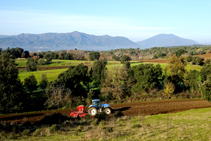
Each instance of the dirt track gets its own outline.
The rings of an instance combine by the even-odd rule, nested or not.
[[[192,99],[190,100],[185,99],[181,100],[163,100],[159,101],[139,102],[129,103],[117,104],[113,104],[110,106],[116,110],[114,111],[122,111],[123,114],[128,116],[145,115],[150,115],[162,113],[171,113],[188,110],[193,109],[206,108],[211,107],[211,103],[205,100],[197,99]],[[71,109],[66,109],[64,110],[56,110],[40,112],[22,114],[6,115],[1,115],[0,118],[0,122],[4,121],[8,122],[12,122],[14,121],[18,123],[21,123],[25,121],[35,122],[36,121],[40,121],[45,115],[57,112],[61,113],[63,115],[68,116],[71,111]]]

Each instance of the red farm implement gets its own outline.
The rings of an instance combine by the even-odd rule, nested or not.
[[[77,107],[77,110],[79,111],[74,111],[70,113],[70,117],[76,118],[79,117],[85,117],[87,115],[86,111],[84,107],[84,105],[81,105]]]

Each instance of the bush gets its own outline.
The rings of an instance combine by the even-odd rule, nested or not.
[[[25,129],[24,131],[23,129],[22,136],[29,136],[30,134],[30,130],[29,129]]]
[[[52,133],[58,131],[60,129],[58,125],[57,124],[53,124],[50,128],[50,133]]]
[[[96,118],[92,123],[93,126],[97,126],[99,122],[100,121]]]
[[[134,124],[131,128],[141,128],[143,126],[139,124]]]

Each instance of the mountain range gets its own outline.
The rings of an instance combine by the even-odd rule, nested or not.
[[[12,48],[13,47],[20,47],[24,49],[25,50],[32,51],[36,51],[59,50],[65,50],[74,49],[76,48],[82,50],[108,50],[122,48],[137,48],[139,47],[141,49],[153,47],[161,47],[174,46],[187,45],[198,44],[198,43],[192,40],[182,38],[172,34],[160,34],[145,40],[137,42],[134,42],[125,37],[117,36],[118,37],[113,37],[106,35],[101,36],[91,35],[75,31],[74,32],[68,33],[54,33],[32,34],[24,34],[24,33],[14,36],[12,36],[0,35],[0,45],[4,50],[8,47]]]

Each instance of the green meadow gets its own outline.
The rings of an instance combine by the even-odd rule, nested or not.
[[[32,74],[35,75],[36,78],[38,82],[41,80],[41,76],[43,73],[46,74],[47,77],[49,81],[52,81],[56,79],[60,73],[61,73],[67,70],[67,67],[66,69],[62,69],[48,70],[32,72],[28,72],[25,70],[20,70],[19,77],[22,82],[23,82],[25,78]],[[93,65],[93,61],[87,61],[69,60],[56,60],[54,59],[51,64],[47,65],[45,65],[45,67],[50,66],[74,66],[79,64],[82,63],[85,65],[89,66],[89,67]],[[120,67],[123,65],[119,62],[121,61],[108,61],[107,67],[109,71],[116,67]],[[188,71],[189,71],[194,69],[200,71],[202,67],[200,66],[188,64],[187,65],[186,67]],[[25,67],[26,62],[27,60],[25,59],[23,60],[16,60],[16,63],[18,67]],[[148,63],[137,62],[135,61],[131,61],[131,66],[133,66],[141,64],[150,64]],[[164,68],[168,65],[165,63],[160,63],[162,69],[164,70]],[[157,63],[150,63],[151,64],[159,64]]]

